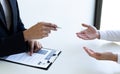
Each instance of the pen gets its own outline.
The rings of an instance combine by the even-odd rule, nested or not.
[[[57,27],[55,28],[61,29],[61,27]]]

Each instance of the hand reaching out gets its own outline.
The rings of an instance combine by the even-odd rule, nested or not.
[[[51,30],[56,31],[57,29],[56,30],[57,26],[55,24],[43,22],[39,22],[41,23],[38,23],[27,30],[26,30],[23,32],[25,40],[25,41],[35,39],[41,39],[45,37],[49,37],[48,36],[51,31]]]
[[[80,32],[76,33],[77,37],[81,38],[85,40],[91,40],[92,39],[99,38],[99,33],[97,31],[95,27],[85,24],[82,24],[82,26],[88,28]]]
[[[96,52],[86,47],[83,47],[83,48],[88,54],[90,56],[98,60],[109,60],[117,62],[117,58],[118,60],[117,55],[118,54],[114,54],[111,52],[107,52],[99,53],[101,52]]]
[[[89,56],[90,56],[98,60],[109,60],[117,62],[118,58],[117,54],[113,54],[112,52],[96,52],[86,47],[83,47],[83,48]],[[99,40],[100,36],[100,35],[96,28],[90,25],[84,24],[81,25],[84,27],[86,27],[86,29],[80,32],[76,33],[77,37],[78,37],[85,40],[90,40],[98,38]]]

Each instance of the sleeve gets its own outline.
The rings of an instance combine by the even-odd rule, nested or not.
[[[100,34],[100,39],[111,41],[120,41],[120,31],[118,30],[116,30],[112,31],[114,30],[110,30],[108,31],[98,31]],[[118,53],[117,52],[118,57],[117,61],[120,65],[120,54]]]
[[[17,29],[18,31],[22,31],[26,30],[22,21],[20,17],[19,9],[17,1],[16,2],[17,10],[18,14],[17,17],[18,15],[17,22]]]
[[[115,31],[111,30],[106,30],[108,31],[98,31],[100,34],[100,39],[111,41],[120,41],[120,30],[113,30]]]
[[[13,54],[24,52],[29,51],[29,46],[27,42],[25,42],[23,34],[23,32],[18,32],[20,33],[17,33],[13,35],[6,38],[0,38],[0,57],[7,56]]]
[[[117,61],[120,65],[120,54],[118,54],[118,61]]]

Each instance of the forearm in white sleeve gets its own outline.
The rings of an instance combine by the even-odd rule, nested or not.
[[[120,65],[120,54],[118,54],[118,58],[117,61]]]
[[[100,34],[100,39],[111,41],[120,41],[120,30],[114,30],[116,31],[110,30],[106,31],[98,31]]]

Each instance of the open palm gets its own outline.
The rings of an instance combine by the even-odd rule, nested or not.
[[[97,38],[99,34],[98,33],[95,27],[89,25],[83,24],[82,25],[82,26],[88,28],[80,32],[76,33],[78,37],[84,39],[85,40],[89,40]]]

